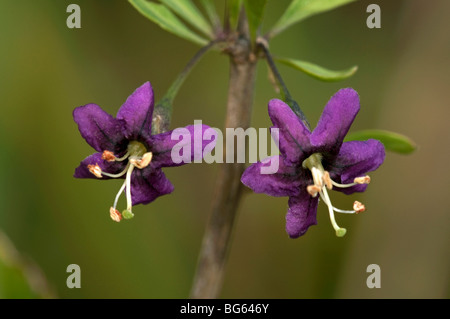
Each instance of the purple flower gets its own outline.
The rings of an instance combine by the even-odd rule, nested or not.
[[[338,237],[345,236],[346,230],[338,226],[335,220],[334,212],[345,213],[357,213],[365,210],[364,205],[358,202],[354,203],[353,210],[341,210],[334,207],[331,202],[328,191],[332,189],[348,194],[356,192],[363,192],[371,180],[365,174],[378,168],[384,160],[385,156],[384,146],[376,140],[342,142],[360,108],[358,93],[349,87],[338,91],[329,101],[326,105],[316,128],[311,132],[295,114],[288,105],[279,100],[270,100],[269,105],[269,116],[278,132],[280,155],[275,158],[279,163],[278,171],[273,174],[261,174],[261,168],[269,166],[271,158],[256,163],[247,168],[241,179],[243,183],[257,193],[263,193],[273,196],[289,196],[289,207],[286,217],[286,231],[291,238],[296,238],[304,234],[311,225],[317,224],[316,216],[319,197],[328,207],[330,219]]]
[[[201,152],[208,143],[202,141],[194,141],[194,135],[202,137],[204,130],[209,128],[205,125],[192,125],[186,127],[184,135],[177,134],[178,139],[172,139],[172,131],[155,135],[151,135],[152,118],[154,103],[153,91],[150,83],[146,82],[130,96],[118,111],[116,118],[108,114],[95,104],[89,104],[78,107],[73,111],[73,116],[82,136],[97,152],[85,158],[75,170],[74,178],[91,178],[104,180],[114,178],[121,178],[125,180],[116,197],[113,205],[110,210],[111,219],[119,221],[123,218],[133,218],[132,205],[147,204],[153,201],[158,197],[172,192],[174,187],[164,174],[161,167],[180,166],[185,162],[177,163],[172,160],[171,151],[176,144],[179,148],[183,142],[190,143],[192,160],[196,153]],[[119,197],[125,190],[128,208],[121,214],[116,208]],[[194,147],[197,142],[200,146]]]

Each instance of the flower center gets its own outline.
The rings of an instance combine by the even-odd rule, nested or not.
[[[122,218],[131,219],[134,215],[132,212],[131,185],[131,176],[134,168],[142,169],[148,166],[151,162],[153,154],[147,151],[146,147],[142,143],[135,141],[131,141],[128,145],[126,154],[121,157],[117,157],[112,151],[105,150],[102,155],[102,159],[111,162],[121,162],[127,160],[129,160],[124,170],[117,174],[111,174],[103,171],[98,164],[88,166],[89,171],[97,177],[101,179],[103,175],[112,178],[119,178],[126,175],[125,180],[115,198],[113,206],[110,209],[110,216],[114,221],[119,222]],[[121,213],[116,208],[120,196],[125,190],[128,207]]]
[[[365,211],[365,206],[356,200],[353,205],[353,210],[342,210],[337,208],[332,205],[327,189],[332,190],[333,186],[341,188],[346,188],[361,184],[370,184],[370,176],[359,177],[355,178],[353,183],[345,184],[341,184],[336,182],[331,179],[329,172],[324,170],[322,163],[322,155],[319,153],[315,153],[302,162],[303,168],[310,170],[312,175],[314,184],[307,186],[307,191],[312,197],[316,197],[319,194],[321,198],[328,207],[330,220],[332,225],[335,230],[338,237],[343,237],[346,233],[346,229],[339,227],[336,222],[334,212],[351,214],[358,213]]]

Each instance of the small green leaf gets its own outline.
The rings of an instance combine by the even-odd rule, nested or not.
[[[207,40],[199,36],[187,28],[168,8],[161,4],[150,2],[143,0],[129,0],[130,3],[142,14],[147,18],[158,25],[165,30],[183,38],[190,41],[198,44],[202,46],[206,45],[208,42]]]
[[[219,28],[221,23],[216,8],[214,4],[214,0],[201,0],[201,2],[209,18],[209,19],[215,28]]]
[[[194,27],[209,37],[213,37],[213,32],[211,26],[191,0],[159,0],[164,4],[171,9],[177,14],[188,22]]]
[[[343,5],[344,5],[357,0],[293,0],[282,16],[275,25],[270,33],[272,37],[278,34],[284,30],[292,25],[305,19],[316,14],[331,10]]]
[[[330,70],[312,63],[306,61],[296,60],[285,58],[276,58],[276,60],[280,62],[303,72],[307,74],[320,80],[330,82],[334,81],[338,81],[346,79],[352,76],[357,71],[358,67],[356,66],[343,70],[339,71]]]
[[[249,25],[250,32],[252,39],[256,39],[256,34],[258,29],[261,24],[264,14],[265,9],[267,2],[267,0],[244,0],[244,3],[248,21]]]
[[[228,7],[229,13],[230,27],[233,29],[237,27],[239,16],[241,9],[243,0],[228,0]]]
[[[390,151],[402,154],[409,154],[413,152],[417,149],[417,145],[409,138],[401,134],[389,131],[383,130],[364,130],[356,132],[347,135],[345,141],[361,140],[376,139],[383,143],[386,149]]]

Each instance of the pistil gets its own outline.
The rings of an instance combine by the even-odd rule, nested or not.
[[[130,164],[128,169],[127,171],[127,175],[125,180],[126,186],[126,192],[127,208],[126,210],[121,213],[125,217],[123,218],[129,219],[133,217],[135,215],[132,213],[132,209],[131,190],[131,175],[135,166],[132,164]]]

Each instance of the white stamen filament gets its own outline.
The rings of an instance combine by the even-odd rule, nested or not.
[[[333,206],[329,197],[328,198],[329,201],[326,200],[322,192],[320,192],[320,198],[324,201],[327,206],[332,208],[334,212],[348,214],[354,214],[357,212],[354,210],[342,210],[337,208]]]
[[[115,161],[119,161],[118,162],[126,160],[130,155],[130,153],[128,150],[127,153],[123,156],[119,158],[118,159],[116,156]]]
[[[135,166],[131,164],[131,166],[130,164],[127,171],[126,182],[126,191],[127,207],[127,211],[128,209],[131,213],[132,208],[131,191],[131,175],[133,170]]]
[[[115,199],[114,203],[113,208],[116,209],[118,201],[118,200],[126,185],[126,181],[125,180],[121,187],[115,198]]]
[[[337,187],[342,188],[347,188],[358,185],[365,184],[369,184],[370,182],[370,177],[368,176],[363,176],[365,177],[361,177],[355,178],[353,183],[345,184],[341,184],[336,182],[331,179],[330,179],[332,184]]]
[[[332,185],[336,187],[343,188],[348,188],[359,184],[356,183],[344,184],[342,184],[338,183],[332,180],[331,181]]]
[[[117,174],[114,174],[106,173],[102,171],[101,174],[108,177],[113,178],[118,178],[126,174],[129,168],[129,165],[127,165],[123,171]]]
[[[357,212],[354,210],[342,210],[335,207],[333,207],[333,209],[335,212],[347,214],[354,214]]]
[[[321,195],[328,207],[330,220],[332,224],[332,225],[336,232],[340,231],[342,229],[337,223],[335,219],[334,210],[327,192],[326,188],[324,187],[320,193]]]

